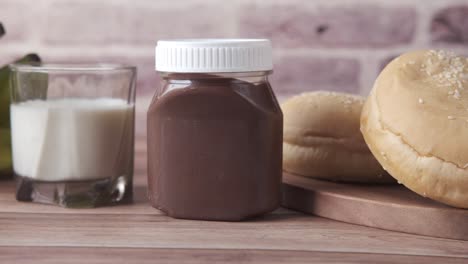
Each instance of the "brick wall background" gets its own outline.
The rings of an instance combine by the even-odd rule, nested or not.
[[[407,50],[425,48],[444,48],[468,55],[468,0],[248,0],[180,0],[174,1],[144,0],[0,0],[0,19],[7,31],[7,35],[0,40],[0,63],[5,63],[27,52],[38,52],[46,62],[119,62],[137,65],[139,73],[137,93],[137,132],[144,135],[145,112],[150,99],[159,81],[154,69],[154,45],[158,39],[167,38],[211,37],[266,37],[272,39],[274,47],[275,73],[272,77],[272,84],[280,100],[295,93],[321,89],[351,92],[366,95],[379,71],[391,58]]]

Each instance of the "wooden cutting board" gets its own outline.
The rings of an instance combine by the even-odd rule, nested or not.
[[[327,218],[354,224],[414,234],[453,239],[468,240],[468,210],[453,208],[420,196],[401,185],[345,184],[311,179],[287,173],[283,173],[283,206],[289,208]]]

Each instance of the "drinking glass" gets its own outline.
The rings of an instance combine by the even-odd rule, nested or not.
[[[133,161],[134,157],[134,113],[136,68],[131,66],[103,64],[93,65],[34,65],[14,64],[9,66],[12,70],[11,85],[11,98],[10,113],[13,161],[13,166],[16,182],[16,200],[54,204],[72,208],[100,206],[115,203],[130,201],[132,196]]]

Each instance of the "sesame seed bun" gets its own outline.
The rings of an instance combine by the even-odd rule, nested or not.
[[[291,98],[282,104],[284,119],[283,162],[283,170],[305,176],[336,181],[353,182],[376,183],[395,182],[392,178],[385,172],[372,155],[365,143],[359,130],[359,118],[364,101],[364,97],[341,93],[319,91],[302,94]]]
[[[379,75],[362,111],[361,122],[361,131],[370,149],[377,159],[388,172],[401,183],[416,193],[455,207],[468,208],[468,77],[468,59],[443,51],[418,51],[405,54],[392,61]]]

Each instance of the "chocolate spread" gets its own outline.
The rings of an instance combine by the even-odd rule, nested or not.
[[[254,83],[227,77],[198,74],[171,74],[166,77],[166,84],[160,94],[153,99],[148,112],[148,174],[149,198],[153,206],[176,218],[236,221],[270,212],[279,206],[282,169],[282,131],[283,121],[282,114],[271,88],[266,80]]]

